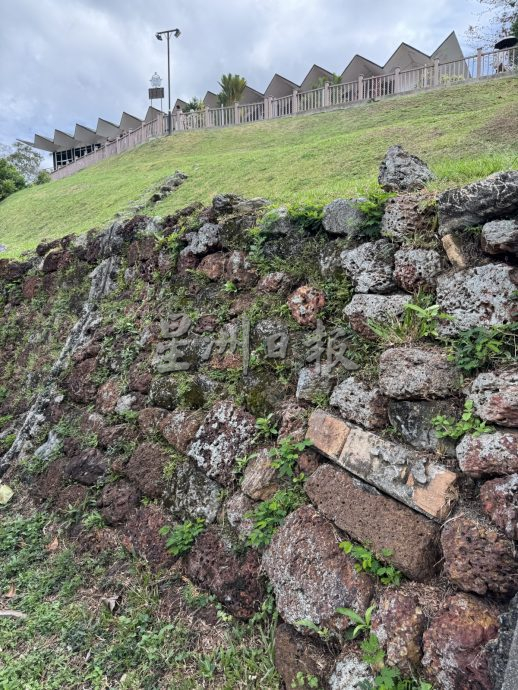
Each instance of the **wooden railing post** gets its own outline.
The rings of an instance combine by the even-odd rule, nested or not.
[[[269,117],[270,119],[274,118],[274,104],[273,106],[274,99],[273,97],[269,97]]]
[[[364,83],[364,77],[363,75],[359,75],[358,80],[358,100],[363,100],[364,96],[363,94],[364,86],[363,81]]]
[[[263,119],[270,119],[269,108],[269,99],[270,98],[266,97],[264,99],[264,107],[263,105],[264,110]]]
[[[329,82],[326,81],[324,84],[323,97],[323,107],[328,107],[330,104],[330,86]]]
[[[439,84],[439,70],[440,62],[438,58],[434,58],[434,75],[433,82],[434,86],[438,86]]]
[[[295,88],[292,93],[292,114],[296,114],[298,111],[298,92]]]
[[[479,79],[482,75],[482,59],[483,51],[482,47],[477,49],[476,64],[476,78]]]
[[[398,66],[394,71],[394,93],[399,93],[401,90],[401,70]]]
[[[234,104],[234,122],[235,124],[239,124],[240,120],[239,115],[239,104],[240,103],[236,102]]]

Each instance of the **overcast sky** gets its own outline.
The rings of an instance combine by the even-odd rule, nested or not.
[[[142,118],[148,106],[147,91],[151,75],[156,71],[166,80],[166,43],[155,40],[154,33],[158,30],[180,27],[182,34],[178,40],[172,38],[172,98],[202,97],[207,90],[218,91],[218,80],[222,73],[231,72],[245,76],[249,85],[262,92],[276,71],[299,84],[314,62],[339,74],[354,54],[359,53],[383,65],[400,42],[405,41],[429,54],[454,28],[465,51],[472,52],[464,37],[467,26],[475,21],[479,5],[475,0],[436,0],[429,2],[413,0],[261,0],[37,0],[4,1],[2,5],[0,24],[0,143],[8,144],[19,138],[32,140],[34,132],[52,137],[54,128],[72,132],[76,121],[94,128],[98,116],[118,123],[123,110]]]

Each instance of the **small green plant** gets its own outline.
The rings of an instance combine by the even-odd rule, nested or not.
[[[278,445],[270,450],[271,464],[274,469],[278,470],[280,477],[285,477],[294,478],[296,465],[299,455],[307,448],[313,444],[309,439],[305,439],[297,443],[289,436],[280,440]]]
[[[93,510],[84,517],[81,522],[87,530],[102,529],[105,525],[104,519],[101,514],[97,510]]]
[[[0,403],[1,403],[7,398],[8,392],[8,390],[4,385],[0,386]]]
[[[257,418],[256,422],[255,427],[257,431],[256,439],[261,438],[267,439],[278,435],[278,430],[275,425],[275,421],[273,419],[273,413],[270,413],[267,417],[263,417]]]
[[[389,199],[395,196],[395,193],[386,192],[379,187],[373,187],[367,193],[364,199],[358,203],[358,207],[365,217],[363,223],[362,233],[361,234],[371,239],[375,239],[380,237],[380,227],[386,204]]]
[[[440,320],[451,320],[451,316],[441,311],[439,305],[432,303],[432,296],[424,292],[418,292],[414,302],[406,303],[402,317],[398,318],[394,316],[388,318],[383,323],[370,320],[368,322],[369,327],[381,341],[387,344],[403,344],[407,342],[427,338],[440,338],[438,329]]]
[[[322,627],[317,625],[310,619],[302,619],[295,622],[296,626],[304,627],[316,634],[318,637],[324,641],[329,641],[331,637],[331,631],[326,627]]]
[[[223,290],[228,293],[235,293],[239,290],[233,281],[226,281],[223,287]]]
[[[302,202],[304,203],[295,204],[288,206],[288,215],[292,223],[304,231],[314,234],[318,232],[322,228],[323,210],[323,205]]]
[[[317,677],[311,674],[305,674],[299,670],[296,675],[291,684],[291,688],[310,688],[318,690],[319,688],[319,681]]]
[[[349,608],[340,607],[336,609],[336,612],[346,616],[354,626],[351,632],[350,637],[351,639],[355,639],[360,635],[370,634],[372,618],[372,614],[376,606],[372,604],[366,611],[364,617]]]
[[[475,327],[462,332],[452,342],[449,358],[455,365],[464,371],[470,373],[494,364],[502,362],[515,362],[518,355],[518,323],[509,323],[488,328],[480,327]]]
[[[0,438],[0,453],[2,453],[6,452],[10,449],[14,442],[16,438],[16,433],[10,433],[12,434],[8,434],[2,438]]]
[[[166,537],[166,549],[174,556],[180,556],[190,551],[196,539],[205,529],[205,520],[202,518],[197,518],[193,521],[189,520],[174,528],[167,526],[162,527],[159,532],[161,535]]]
[[[458,439],[467,433],[477,437],[485,433],[490,433],[494,431],[493,427],[487,425],[486,422],[477,417],[473,414],[474,404],[473,400],[467,400],[464,405],[464,409],[460,419],[457,420],[440,415],[434,417],[432,421],[436,434],[438,438],[445,438]]]
[[[255,548],[261,548],[268,545],[277,529],[289,513],[301,506],[305,502],[301,492],[294,489],[280,490],[270,499],[259,503],[254,510],[245,514],[245,517],[251,519],[253,523],[253,528],[248,537],[248,544]]]
[[[253,453],[240,457],[236,458],[234,466],[232,470],[233,474],[239,477],[243,474],[249,462],[256,457],[257,457],[257,453]]]
[[[379,642],[378,638],[375,634],[371,633],[359,644],[362,651],[362,657],[363,661],[372,667],[379,668],[383,663],[385,656],[384,651]]]
[[[366,572],[379,578],[380,582],[384,585],[400,585],[402,575],[401,572],[392,566],[381,563],[370,550],[360,545],[356,545],[349,541],[343,541],[338,545],[342,550],[353,558],[356,562],[354,566],[357,572]],[[383,549],[380,555],[385,559],[389,559],[393,554],[390,549]]]

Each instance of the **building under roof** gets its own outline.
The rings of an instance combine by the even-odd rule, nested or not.
[[[94,151],[108,141],[113,141],[123,134],[135,130],[143,124],[156,120],[163,112],[151,106],[147,110],[144,120],[126,112],[122,113],[119,125],[99,117],[95,130],[77,123],[73,135],[56,129],[52,139],[36,134],[32,142],[26,141],[22,142],[37,148],[53,154],[54,170]]]

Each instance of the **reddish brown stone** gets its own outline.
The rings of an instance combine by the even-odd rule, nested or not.
[[[159,534],[161,529],[171,520],[160,505],[152,504],[137,509],[130,517],[124,526],[125,546],[147,560],[153,570],[170,567],[174,562],[174,558],[167,550],[165,544],[165,537]]]
[[[298,458],[297,462],[299,471],[303,473],[308,477],[312,475],[316,471],[320,465],[320,457],[318,453],[311,449],[308,449],[301,453]]]
[[[308,414],[307,410],[293,400],[288,400],[282,406],[280,413],[281,419],[278,438],[281,439],[289,436],[295,441],[302,441],[306,435],[307,428]]]
[[[139,411],[138,424],[141,432],[147,435],[155,435],[159,431],[161,423],[167,415],[167,411],[161,408],[145,408]]]
[[[485,649],[487,642],[497,636],[498,628],[498,610],[474,597],[464,594],[456,594],[448,599],[440,612],[433,620],[429,628],[424,634],[424,654],[422,663],[429,680],[444,690],[494,690],[489,676],[488,665],[488,655]]]
[[[314,503],[321,513],[356,541],[367,545],[376,553],[380,555],[383,549],[389,549],[392,553],[388,561],[412,579],[423,581],[433,577],[440,559],[438,546],[439,538],[439,529],[436,524],[400,503],[376,491],[373,487],[362,482],[340,469],[324,463],[306,482],[305,488],[310,500]]]
[[[219,280],[223,275],[225,271],[225,265],[227,258],[227,254],[222,252],[217,252],[217,253],[209,255],[203,258],[199,265],[197,270],[204,274],[211,280]]]
[[[26,278],[23,284],[22,291],[23,297],[26,299],[31,300],[34,298],[41,288],[42,283],[40,278],[36,276],[31,276]]]
[[[101,428],[98,432],[98,443],[101,448],[112,448],[115,446],[122,446],[133,442],[137,437],[137,431],[135,427],[128,424],[120,424]]]
[[[518,427],[518,369],[507,369],[502,371],[492,372],[486,372],[479,374],[472,384],[469,399],[473,401],[475,414],[487,422],[507,427]]]
[[[252,267],[245,253],[241,251],[235,250],[228,255],[225,264],[225,277],[237,285],[249,287],[255,285],[258,280],[258,274]]]
[[[205,414],[203,410],[189,411],[182,410],[171,413],[164,418],[160,424],[160,430],[163,436],[174,448],[183,453],[187,451],[188,447],[195,437],[198,430],[204,420]]]
[[[56,250],[49,253],[44,259],[42,269],[43,273],[52,273],[65,267],[71,263],[72,257],[68,251],[64,250]]]
[[[129,246],[127,257],[128,265],[131,266],[138,262],[145,262],[153,258],[155,251],[155,238],[152,236],[148,236],[135,241]]]
[[[271,458],[267,449],[262,449],[254,457],[250,459],[245,469],[241,485],[241,491],[254,500],[263,501],[272,497],[280,487],[276,469],[272,467]]]
[[[299,681],[301,673],[305,679],[309,677],[318,678],[318,688],[327,687],[327,679],[331,671],[334,659],[332,655],[326,647],[297,632],[292,626],[285,624],[279,624],[275,630],[274,662],[276,669],[283,681],[286,688],[298,687],[302,690],[309,690],[310,686],[305,682],[301,685]]]
[[[138,362],[130,367],[128,378],[128,387],[130,391],[135,391],[147,395],[150,390],[153,377],[151,371],[148,370],[148,366],[146,363]]]
[[[349,433],[349,428],[346,423],[320,409],[315,409],[311,415],[308,426],[307,434],[307,438],[311,440],[315,448],[322,454],[331,459],[337,460],[340,456]]]
[[[457,447],[457,457],[461,470],[472,477],[481,477],[491,475],[506,475],[511,473],[518,472],[518,432],[510,429],[503,429],[476,437],[469,434],[465,435]]]
[[[203,587],[213,593],[224,606],[237,618],[248,619],[257,611],[264,597],[264,586],[259,574],[260,560],[256,551],[248,550],[245,555],[238,556],[227,541],[218,527],[210,527],[198,537],[186,560],[186,567],[188,576]]]
[[[94,485],[106,472],[108,468],[108,461],[101,451],[95,448],[83,451],[78,455],[74,456],[65,466],[65,474],[74,481],[87,485]]]
[[[198,265],[200,260],[198,256],[192,252],[188,252],[182,251],[178,259],[177,264],[176,270],[179,275],[184,275],[190,270],[196,269]]]
[[[464,591],[473,592],[483,596],[489,593],[502,597],[509,597],[518,591],[518,564],[513,543],[496,530],[472,519],[464,517],[459,517],[450,521],[444,526],[442,534],[442,544],[444,555],[444,571],[447,578]]]
[[[101,510],[102,515],[108,525],[118,525],[127,521],[129,517],[138,506],[140,495],[137,489],[131,483],[123,480],[105,485],[98,504]]]
[[[318,314],[322,310],[325,305],[325,296],[323,292],[309,285],[306,285],[299,288],[292,293],[288,299],[288,305],[295,321],[303,326],[315,326]]]
[[[506,535],[511,539],[518,540],[518,474],[513,474],[508,477],[491,480],[486,482],[481,486],[480,493],[480,497],[483,509],[497,526],[501,528]]]
[[[260,280],[257,286],[257,291],[263,293],[287,294],[291,286],[292,280],[285,272],[274,272],[266,275]]]
[[[326,520],[311,506],[303,506],[288,516],[276,533],[263,556],[263,567],[273,587],[279,612],[286,622],[295,625],[302,619],[309,619],[317,625],[343,631],[350,623],[347,617],[337,613],[338,607],[348,607],[363,615],[369,604],[373,593],[373,584],[369,575],[356,572],[353,559],[342,552],[338,546],[339,538],[331,523]],[[300,631],[307,632],[307,628]]]
[[[102,414],[108,414],[113,412],[116,406],[118,400],[121,394],[121,386],[119,380],[115,378],[111,378],[102,385],[97,392],[96,401],[96,410]]]
[[[3,279],[8,282],[21,278],[31,268],[31,264],[28,262],[23,262],[11,261],[7,259],[0,259],[0,279]]]
[[[386,650],[386,660],[388,665],[396,667],[409,674],[413,673],[420,663],[422,637],[426,624],[426,618],[415,594],[390,590],[383,592],[378,604],[373,620],[372,631],[378,638],[380,643]]]
[[[164,468],[170,460],[170,457],[163,447],[155,443],[149,443],[147,442],[140,445],[135,451],[125,467],[125,474],[140,490],[145,495],[151,498],[159,498],[163,493],[165,487],[164,472]]]
[[[77,349],[72,355],[72,360],[75,362],[81,362],[87,359],[96,357],[100,353],[101,349],[101,344],[91,341],[84,346]]]
[[[97,385],[91,380],[92,376],[96,369],[97,360],[93,358],[85,360],[74,366],[71,373],[68,377],[65,384],[69,397],[73,402],[87,404],[91,402],[95,399],[97,389]]]

